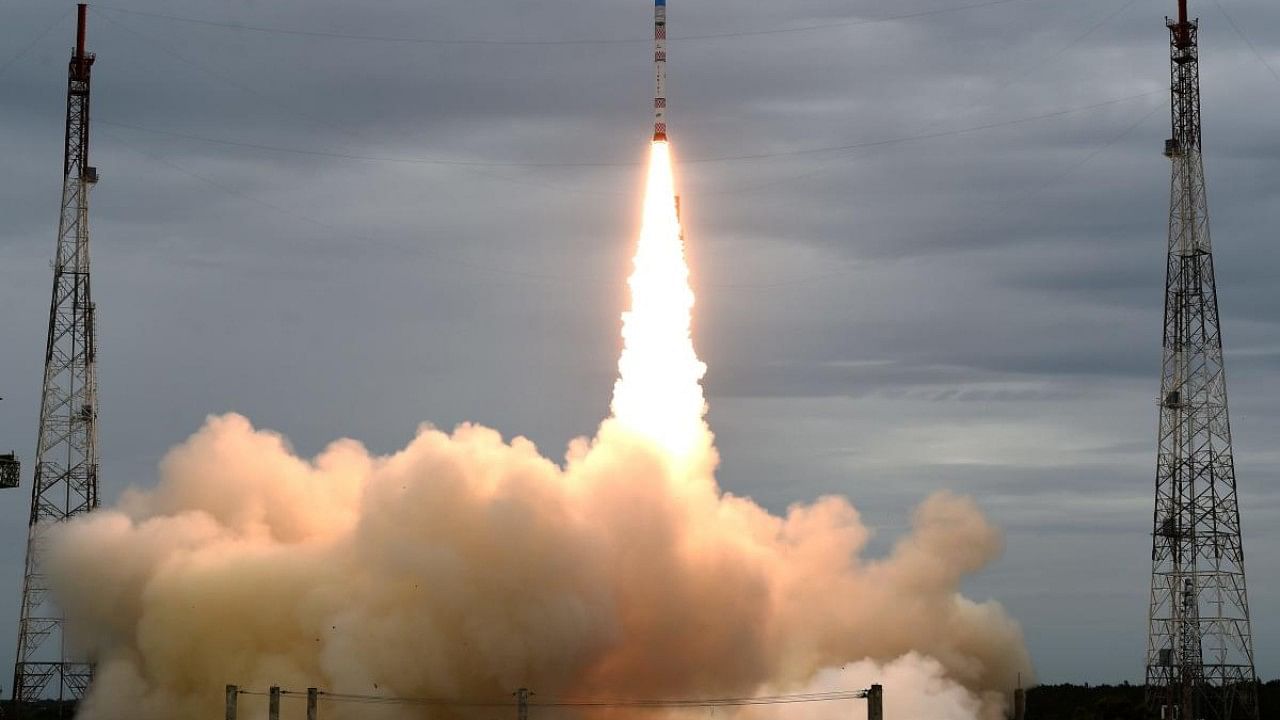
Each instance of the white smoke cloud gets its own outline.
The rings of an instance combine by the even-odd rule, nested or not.
[[[885,716],[893,720],[1004,720],[1002,693],[995,692],[984,701],[981,693],[975,693],[949,677],[946,668],[937,660],[912,652],[887,663],[866,660],[820,671],[804,692],[836,692],[878,684],[885,688],[884,703]],[[749,708],[739,720],[827,720],[833,716],[858,718],[864,714],[861,708],[851,711],[827,702],[787,705],[779,711],[769,706]]]
[[[1029,662],[1018,627],[997,604],[968,601],[957,592],[961,580],[999,555],[1002,539],[970,500],[946,493],[927,498],[915,511],[912,531],[883,558],[860,557],[870,533],[847,500],[830,496],[775,517],[748,499],[722,493],[714,481],[715,451],[675,471],[662,452],[610,419],[595,439],[572,442],[563,467],[543,457],[527,439],[504,442],[496,431],[466,424],[449,435],[426,426],[402,452],[373,457],[357,441],[338,440],[313,459],[298,458],[280,435],[256,429],[241,415],[218,416],[164,459],[156,488],[129,492],[117,508],[93,513],[60,529],[51,547],[48,571],[74,636],[98,663],[98,674],[81,716],[87,720],[167,720],[220,718],[222,685],[316,687],[336,692],[417,697],[507,699],[515,687],[533,687],[541,697],[698,697],[884,684],[889,719],[992,720]],[[334,704],[323,712],[336,718],[368,718],[369,707]],[[379,708],[391,719],[442,713],[441,708]],[[818,709],[787,705],[788,720]]]

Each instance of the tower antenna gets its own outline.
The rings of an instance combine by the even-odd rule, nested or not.
[[[78,4],[76,45],[69,63],[62,200],[53,267],[53,284],[48,330],[17,647],[12,690],[14,714],[20,717],[37,701],[58,700],[59,715],[68,700],[77,701],[85,696],[94,668],[86,659],[74,657],[63,635],[64,620],[50,598],[44,562],[49,527],[98,507],[97,400],[95,324],[95,306],[91,298],[88,211],[88,192],[98,179],[97,169],[89,164],[90,82],[95,56],[86,51],[86,4]]]
[[[1201,145],[1201,112],[1198,61],[1198,22],[1187,18],[1187,0],[1179,0],[1177,21],[1165,18],[1170,33],[1172,137],[1164,144],[1172,169],[1154,518],[1146,687],[1148,717],[1170,720],[1254,720],[1258,719],[1257,691],[1216,288]]]

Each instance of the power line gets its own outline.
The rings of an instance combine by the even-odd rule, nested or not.
[[[1137,0],[1128,0],[1082,32],[1049,56],[1044,58],[1037,63],[1026,66],[1021,73],[1007,79],[997,92],[1005,89],[1019,80],[1028,76],[1036,70],[1046,67],[1052,63],[1126,11],[1135,4]]]
[[[192,171],[157,154],[143,150],[113,134],[108,133],[107,136],[135,153],[210,186],[230,196],[265,208],[290,219],[306,223],[337,235],[349,235],[342,229],[316,219],[306,214],[294,211],[266,200],[256,195],[242,192],[227,184],[200,173]],[[568,282],[570,278],[479,264],[419,244],[416,248],[436,260],[471,270],[496,275],[543,281]],[[362,243],[372,242],[372,237],[354,235],[350,240]],[[583,285],[586,280],[580,278],[573,281]]]
[[[999,95],[1036,69],[1044,67],[1050,64],[1113,20],[1134,4],[1137,0],[1128,0],[1125,4],[1107,14],[1053,53],[1032,64],[1024,66],[1019,70],[1009,75],[990,95],[988,101]],[[702,192],[702,196],[717,195],[733,195],[759,191],[805,179],[827,172],[835,162],[851,156],[851,153],[833,154],[832,158],[823,162],[816,168],[798,175],[737,188],[716,191]],[[924,126],[919,132],[926,133],[943,124],[948,118],[940,115]]]
[[[259,196],[242,192],[227,184],[186,168],[160,155],[142,149],[112,133],[106,133],[107,137],[139,155],[198,181],[239,200],[249,202],[293,220],[300,221],[331,232],[336,236],[348,236],[349,241],[370,244],[378,239],[372,235],[352,235],[343,229],[310,216],[265,200]],[[615,280],[597,277],[569,276],[535,272],[475,262],[417,243],[414,247],[433,259],[461,268],[490,275],[533,281],[576,286],[588,285],[613,287],[619,283]],[[819,274],[777,281],[754,283],[703,283],[702,288],[723,290],[750,290],[773,289],[807,283],[843,274],[844,270],[832,270]]]
[[[0,77],[14,64],[28,53],[46,36],[63,21],[63,20],[70,12],[69,8],[59,13],[52,23],[41,32],[34,36],[31,42],[2,64],[0,64]]]
[[[1156,90],[1076,107],[1008,120],[942,131],[930,132],[873,141],[868,141],[838,146],[831,146],[807,149],[695,159],[681,159],[682,164],[767,159],[777,157],[812,155],[846,151],[961,135],[993,129],[1008,127],[1109,107],[1164,92],[1164,90]]]
[[[571,700],[531,701],[531,705],[546,707],[608,707],[663,708],[714,707],[808,703],[861,699],[865,697],[865,690],[787,695],[729,698],[695,699],[619,700]]]
[[[191,67],[229,86],[266,103],[272,104],[289,114],[310,123],[335,129],[348,135],[357,135],[354,131],[325,119],[302,113],[281,102],[274,95],[265,93],[238,81],[219,70],[186,56],[169,45],[110,17],[104,13],[98,12],[96,6],[91,8],[96,16],[106,20],[109,24],[149,43],[166,54]]]
[[[779,695],[707,698],[567,698],[531,699],[527,704],[532,707],[678,708],[700,708],[828,702],[861,699],[866,697],[866,690],[849,690],[815,693],[804,693]],[[321,691],[318,696],[324,700],[353,703],[450,707],[484,708],[515,707],[518,702],[509,700],[455,699],[437,698],[414,698],[329,692]],[[302,696],[302,692],[282,690],[280,694]],[[267,695],[263,692],[240,690],[245,695]]]
[[[604,45],[650,43],[652,38],[521,39],[515,38],[463,38],[419,37],[318,31],[237,23],[148,11],[144,11],[94,3],[95,9],[203,26],[276,35],[404,44],[419,44],[469,46],[549,46]],[[1001,5],[1039,2],[1042,0],[986,0],[981,2],[958,6],[911,12],[873,18],[809,24],[802,26],[675,36],[669,39],[679,41],[696,41],[755,37],[808,32],[861,26],[921,18]]]
[[[487,167],[622,167],[639,164],[634,162],[495,162],[440,159],[383,158],[353,153],[297,149],[218,139],[170,131],[156,130],[119,123],[107,123],[132,129],[205,142],[253,149],[361,160],[454,166]],[[839,152],[895,144],[934,137],[942,137],[1039,119],[1033,117],[984,126],[943,131],[850,145],[803,150],[735,156],[683,159],[684,163],[703,163]],[[257,98],[271,102],[275,99],[229,78],[224,74],[187,57],[157,40],[103,16],[107,20],[121,28],[152,43],[164,52],[209,75]],[[1112,19],[1135,1],[1129,0],[1125,5],[1096,24],[1053,56],[1059,55]],[[290,112],[304,119],[335,127],[346,133],[359,134],[353,130],[286,109]],[[103,6],[94,7],[144,15],[154,14]],[[1066,111],[1071,112],[1092,109],[1095,105]],[[898,17],[916,16],[922,13],[915,13]],[[988,3],[963,7],[979,7]],[[1016,0],[997,0],[1002,3]]]
[[[1259,61],[1269,72],[1276,81],[1280,83],[1280,73],[1265,58],[1251,40],[1247,37],[1231,15],[1222,4],[1219,0],[1215,0],[1215,4],[1226,19],[1233,30],[1245,43],[1254,55]]]
[[[185,55],[166,43],[110,17],[91,7],[95,14],[113,26],[147,42],[166,54],[218,81],[268,104],[274,105],[283,112],[315,125],[332,128],[354,138],[366,138],[366,134],[360,130],[335,122],[331,118],[318,116],[302,112],[283,102],[274,94],[265,93],[230,77],[223,71]],[[523,185],[546,186],[546,182],[532,183],[492,172],[485,172],[483,168],[471,167],[472,172],[506,182]],[[578,194],[593,195],[603,194],[579,190],[575,190]],[[183,173],[191,174],[181,168],[166,162]],[[206,182],[212,182],[204,178],[198,178]]]
[[[639,164],[634,162],[508,162],[474,161],[428,158],[383,157],[356,153],[292,148],[234,141],[105,121],[109,125],[196,141],[250,149],[367,161],[458,166],[482,173],[486,168],[517,167],[624,167]],[[684,162],[704,163],[823,153],[838,155],[864,148],[886,147],[916,140],[952,136],[1063,115],[1127,101],[1132,98],[1122,98],[1080,108],[1072,108],[1041,115],[976,126],[827,148],[802,149],[797,151],[692,159]],[[236,197],[262,206],[269,210],[296,218],[300,217],[317,226],[336,232],[342,231],[281,207],[238,192],[211,178],[190,171],[158,156],[132,148],[151,159]],[[484,272],[528,279],[565,281],[569,278],[482,265],[431,251],[438,260]],[[164,51],[220,80],[260,98],[267,99],[262,94],[228,78],[222,73],[205,68],[195,61],[145,35],[113,21],[118,26],[157,45]],[[727,286],[756,288],[794,285],[799,280],[773,283],[732,284]],[[1087,36],[1119,12],[1112,14],[1086,32]],[[834,271],[821,276],[841,274]],[[500,180],[513,180],[499,175]]]
[[[140,154],[239,199],[251,202],[272,211],[336,233],[345,233],[340,229],[254,196],[237,191],[221,182],[194,172],[152,153],[143,151],[116,137],[115,139]],[[1066,115],[1071,113],[1113,105],[1163,92],[1159,90],[1077,108],[1062,110],[1030,117],[943,132],[927,133],[909,138],[877,141],[835,149],[840,152],[861,147],[882,147],[909,140],[949,136]],[[297,151],[269,146],[224,141],[192,135],[173,133],[106,121],[99,119],[98,123],[206,142],[285,152],[298,152],[372,161],[437,163],[457,164],[474,170],[476,164],[463,161],[435,161],[419,159],[391,158],[316,151]],[[500,267],[473,262],[428,248],[420,248],[433,258],[460,267],[491,274],[529,280],[582,284],[588,280]],[[780,281],[757,283],[718,283],[705,286],[723,289],[766,289],[792,286],[844,274],[844,270],[834,270],[825,273]],[[1149,113],[1103,147],[1113,144],[1150,116]],[[1087,162],[1099,153],[1101,148],[1088,155],[1080,164]],[[634,163],[607,163],[611,165],[629,165]],[[1062,178],[1060,177],[1046,183],[1045,187]],[[1071,173],[1077,166],[1069,169],[1064,175]],[[603,281],[597,281],[601,284],[613,284]],[[518,166],[522,163],[508,163]]]
[[[1156,103],[1145,113],[1121,131],[1059,174],[1053,177],[1035,192],[1042,192],[1061,181],[1125,138],[1159,111],[1165,108],[1163,103]]]
[[[275,95],[262,92],[250,86],[235,80],[219,69],[186,56],[169,45],[145,33],[139,31],[102,13],[91,7],[95,14],[115,27],[148,42],[161,51],[210,77],[266,103],[276,106],[283,112],[315,125],[332,128],[354,138],[366,138],[366,134],[360,130],[338,123],[327,117],[322,117],[302,112],[283,102]],[[523,185],[546,186],[546,182],[532,183],[492,172],[486,172],[480,167],[470,167],[472,172],[506,182]],[[595,195],[603,194],[579,190],[575,190],[578,194]],[[173,166],[181,172],[188,171]],[[204,178],[199,178],[206,182],[212,182]]]
[[[596,167],[628,167],[640,164],[633,161],[490,161],[375,155],[281,146],[262,143],[239,141],[147,127],[98,118],[97,122],[109,126],[206,143],[254,150],[351,160],[400,164],[472,167],[520,167],[543,168]],[[1104,108],[1147,97],[1165,91],[1155,90],[1100,102],[1012,119],[947,130],[832,146],[780,151],[681,159],[682,164],[705,164],[827,154],[955,136],[1030,123]]]

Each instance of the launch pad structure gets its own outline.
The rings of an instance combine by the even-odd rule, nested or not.
[[[0,454],[0,489],[10,489],[18,487],[20,479],[21,465],[19,460],[14,452],[4,454]]]
[[[50,526],[98,508],[97,401],[95,307],[91,296],[88,209],[88,194],[97,179],[97,169],[89,164],[91,70],[96,56],[86,51],[86,4],[78,5],[76,43],[69,63],[61,208],[53,267],[53,279],[25,564],[12,692],[14,714],[21,718],[27,705],[44,700],[65,701],[82,699],[92,678],[93,665],[76,657],[63,636],[64,620],[50,598],[45,569],[46,537]]]
[[[1188,19],[1187,0],[1179,0],[1177,19],[1165,19],[1170,34],[1172,135],[1164,145],[1172,166],[1159,423],[1146,672],[1147,717],[1163,720],[1258,720],[1258,700],[1220,326],[1203,165],[1197,20]]]
[[[16,488],[20,485],[21,465],[15,451],[4,454],[0,454],[0,489],[11,489]]]
[[[18,487],[20,483],[21,467],[21,463],[14,451],[4,454],[0,454],[0,489],[12,489]]]

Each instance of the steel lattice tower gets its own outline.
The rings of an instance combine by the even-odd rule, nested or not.
[[[1255,673],[1216,290],[1201,147],[1197,21],[1188,20],[1186,0],[1179,0],[1179,18],[1166,20],[1171,40],[1172,90],[1172,134],[1164,152],[1173,161],[1164,324],[1164,352],[1161,391],[1146,681],[1149,714],[1168,720],[1256,720],[1258,716]]]
[[[97,408],[94,308],[90,292],[88,193],[97,178],[96,169],[89,165],[90,73],[95,57],[85,52],[86,5],[78,7],[77,42],[69,64],[63,186],[54,272],[26,558],[13,687],[14,707],[20,714],[25,704],[44,699],[77,700],[83,697],[92,676],[92,664],[71,656],[64,637],[64,620],[52,602],[43,567],[46,535],[51,525],[98,507]]]

